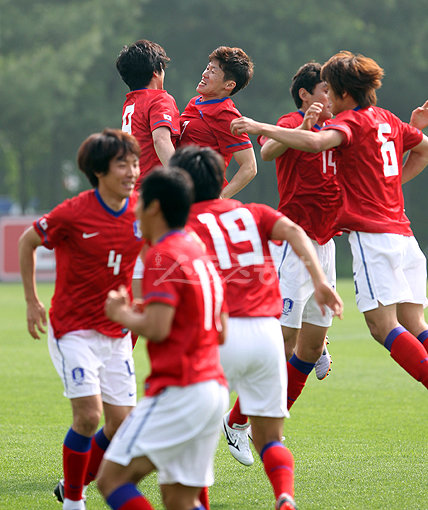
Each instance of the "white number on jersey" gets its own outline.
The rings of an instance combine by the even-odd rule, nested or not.
[[[126,106],[125,110],[123,114],[122,123],[122,131],[127,133],[132,135],[131,118],[134,112],[135,105],[131,103],[131,105]]]
[[[200,280],[203,294],[204,308],[204,329],[209,332],[213,326],[213,318],[214,318],[216,330],[221,332],[221,322],[220,317],[221,307],[223,300],[223,289],[220,278],[211,261],[207,261],[206,266],[203,261],[199,259],[193,261],[194,268]],[[214,297],[212,294],[210,282],[210,274],[214,285]]]
[[[186,128],[190,121],[184,121],[182,127],[181,126],[180,142],[181,140],[183,135]]]
[[[336,163],[333,159],[333,152],[332,150],[322,151],[323,169],[323,173],[326,174],[328,170],[329,166],[332,170],[334,175],[336,174]]]
[[[115,250],[110,250],[109,255],[107,267],[112,267],[113,269],[113,273],[114,275],[118,275],[120,271],[120,266],[122,258],[122,254],[116,254]]]
[[[394,142],[391,140],[388,141],[384,134],[391,134],[391,126],[387,123],[379,124],[378,131],[378,139],[382,144],[381,148],[381,152],[383,160],[383,169],[385,177],[395,176],[399,174],[399,170],[396,153]]]
[[[248,241],[251,243],[253,250],[248,252],[238,254],[237,258],[239,265],[243,267],[251,265],[260,265],[264,263],[264,258],[262,244],[256,223],[250,211],[245,208],[237,208],[219,215],[219,219],[227,231],[230,240],[232,244],[237,244],[241,242]],[[225,238],[215,216],[211,213],[198,214],[198,220],[206,225],[211,236],[219,263],[220,269],[230,269],[232,265],[231,259]],[[242,221],[245,229],[241,229],[238,225],[238,220]]]

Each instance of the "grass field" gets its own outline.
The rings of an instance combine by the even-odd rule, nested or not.
[[[354,303],[352,281],[338,281],[338,289],[345,302],[345,316],[343,321],[336,320],[330,331],[330,351],[334,359],[332,375],[320,383],[312,374],[305,390],[293,408],[291,417],[284,425],[285,442],[295,455],[296,499],[300,510],[330,509],[391,510],[428,510],[428,402],[426,390],[392,361],[385,349],[370,339],[366,326]],[[1,334],[0,367],[0,510],[41,510],[59,508],[52,495],[52,490],[62,473],[61,460],[62,441],[71,421],[70,403],[62,396],[62,385],[51,363],[45,339],[35,342],[26,331],[25,308],[21,287],[17,284],[0,285]],[[259,458],[249,469],[240,465],[229,455],[225,441],[221,438],[216,458],[216,482],[210,492],[212,510],[274,510],[274,498]],[[139,486],[151,500],[156,509],[162,509],[155,476],[151,476]],[[135,350],[137,380],[141,381],[147,372],[144,343],[140,341]],[[88,489],[88,510],[101,510],[107,508],[93,486]],[[44,284],[39,286],[40,297],[48,306],[52,285]]]

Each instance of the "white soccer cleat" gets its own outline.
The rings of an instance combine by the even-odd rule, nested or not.
[[[331,356],[327,348],[328,341],[328,337],[326,337],[322,354],[315,364],[314,366],[316,375],[319,380],[325,379],[329,374],[331,370],[331,365],[332,361]]]
[[[250,424],[242,425],[234,425],[234,427],[230,427],[228,423],[230,411],[223,416],[223,432],[227,442],[229,450],[234,458],[244,465],[249,466],[253,464],[254,460],[249,444],[249,440],[247,432]]]

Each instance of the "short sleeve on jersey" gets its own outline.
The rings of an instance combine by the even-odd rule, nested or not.
[[[40,237],[43,245],[48,249],[52,249],[62,241],[67,238],[68,224],[69,218],[72,217],[70,200],[67,200],[54,208],[51,212],[46,214],[34,222],[33,226]]]
[[[330,123],[328,123],[322,127],[322,131],[329,130],[335,130],[340,132],[345,136],[340,146],[348,146],[352,144],[352,129],[343,121],[338,120],[340,119],[336,119]]]
[[[151,99],[149,116],[151,132],[160,127],[168,127],[174,136],[178,136],[180,131],[178,112],[174,99],[168,94],[157,94]]]

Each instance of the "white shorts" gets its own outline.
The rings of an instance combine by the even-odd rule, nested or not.
[[[218,442],[222,419],[229,403],[228,389],[217,382],[212,380],[184,387],[170,386],[157,396],[142,398],[136,407],[119,428],[105,454],[105,458],[120,465],[127,466],[133,458],[147,456],[158,470],[158,479],[160,485],[179,483],[185,486],[196,487],[210,486],[214,483],[213,460]]]
[[[220,359],[230,388],[239,394],[241,413],[251,416],[282,417],[289,416],[287,409],[287,376],[284,346],[280,324],[276,318],[268,317],[256,317],[252,318],[229,318],[227,338],[224,344],[220,346]]]
[[[54,336],[51,326],[49,324],[48,333],[48,345],[51,358],[56,369],[64,384],[64,396],[70,399],[101,394],[103,402],[118,406],[136,406],[136,384],[130,332],[124,338],[111,338],[101,334],[94,330],[81,330],[68,333],[58,340]]]
[[[353,271],[357,305],[360,313],[378,308],[378,302],[385,306],[401,302],[421,304],[427,307],[426,288],[427,274],[425,257],[414,237],[388,233],[374,233],[352,232],[348,235],[353,257]]]
[[[138,256],[136,260],[136,261],[133,272],[133,279],[142,279],[143,277],[144,269],[144,265],[140,256]]]
[[[271,255],[278,273],[281,294],[283,302],[283,309],[280,319],[281,326],[300,329],[303,322],[322,327],[330,327],[332,323],[333,313],[327,306],[324,317],[314,297],[314,288],[311,277],[304,264],[292,249],[289,243],[285,242],[278,246],[271,242],[269,244]],[[335,250],[335,244],[333,238],[325,244],[321,245],[312,240],[316,252],[322,268],[332,289],[336,287]]]

